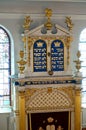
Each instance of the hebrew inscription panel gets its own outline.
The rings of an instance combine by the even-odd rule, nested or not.
[[[35,41],[33,47],[33,64],[34,72],[46,72],[47,70],[47,51],[47,47],[49,47],[51,52],[49,53],[51,53],[51,57],[48,57],[49,58],[51,58],[51,64],[50,64],[52,72],[53,71],[64,71],[64,45],[62,41],[58,39],[52,41],[52,43],[47,46],[46,42],[44,40],[38,39],[40,40]]]
[[[43,40],[38,40],[34,43],[33,52],[33,60],[34,72],[43,72],[47,71],[47,53],[46,55],[47,51],[47,46],[45,41]]]
[[[61,40],[54,40],[51,45],[51,67],[52,71],[64,71],[64,45]]]

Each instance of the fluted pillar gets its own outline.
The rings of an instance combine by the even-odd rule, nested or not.
[[[76,88],[75,95],[75,130],[81,130],[81,91],[79,87],[77,90]]]
[[[26,130],[26,119],[25,106],[25,92],[24,91],[20,91],[19,94],[19,130]]]

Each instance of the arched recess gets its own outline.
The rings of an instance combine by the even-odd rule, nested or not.
[[[34,93],[33,94],[29,99],[27,95],[26,108],[26,110],[31,111],[39,112],[40,111],[53,111],[70,110],[71,107],[72,109],[73,102],[71,98],[70,98],[68,94],[61,90],[55,89],[51,90],[50,88],[50,90],[46,89],[41,89],[43,90],[40,90]]]

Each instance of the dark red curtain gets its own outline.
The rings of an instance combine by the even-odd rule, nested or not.
[[[63,112],[54,112],[40,113],[32,113],[31,116],[31,120],[32,130],[39,130],[39,127],[41,127],[45,130],[46,130],[46,126],[49,125],[50,125],[54,124],[55,126],[55,130],[57,130],[57,129],[60,124],[63,129],[64,130],[68,130],[68,118],[69,112],[67,111]],[[54,119],[53,122],[49,122],[46,120],[50,117],[52,117]],[[28,117],[28,125],[30,125],[29,120],[30,122],[29,118],[29,114]],[[28,127],[28,130],[30,130],[30,127]]]

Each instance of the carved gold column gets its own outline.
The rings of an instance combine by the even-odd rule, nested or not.
[[[19,123],[19,130],[26,130],[26,119],[25,106],[25,91],[20,91],[19,94],[19,116],[20,114]]]
[[[73,40],[71,36],[68,36],[67,39],[67,44],[66,42],[67,50],[67,65],[69,65],[70,57],[70,44],[72,41]]]
[[[30,56],[30,51],[32,43],[32,40],[34,40],[30,37],[28,37],[28,65],[29,67],[31,63],[29,62],[31,61]]]
[[[80,88],[78,89],[76,89],[75,94],[75,130],[81,130],[81,92]]]

